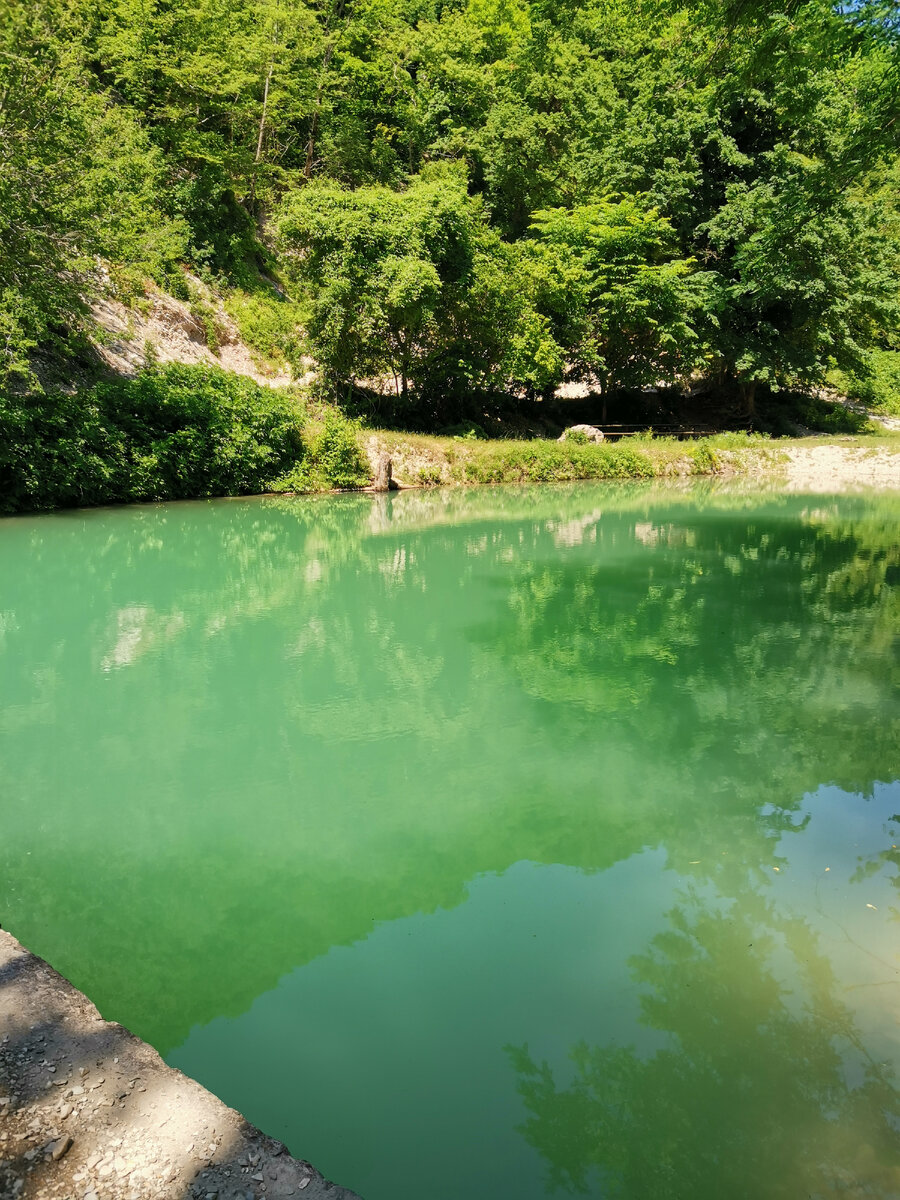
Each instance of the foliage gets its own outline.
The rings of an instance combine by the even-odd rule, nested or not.
[[[265,287],[250,291],[238,288],[231,291],[226,300],[226,310],[236,323],[242,340],[266,359],[275,362],[286,361],[298,374],[302,373],[303,343],[300,329],[301,313],[298,305],[271,288]]]
[[[151,146],[131,112],[115,105],[107,93],[92,87],[77,5],[63,0],[44,0],[36,4],[5,3],[0,9],[0,309],[0,385],[14,377],[31,381],[30,353],[51,341],[59,352],[66,352],[67,338],[84,327],[87,313],[85,296],[100,284],[97,256],[103,256],[114,275],[162,271],[184,250],[184,227],[162,214],[160,201],[163,173],[162,156]]]
[[[831,433],[860,433],[873,428],[866,415],[838,403],[833,403],[815,396],[797,396],[796,400],[800,419],[804,425],[813,430]]]
[[[719,459],[715,452],[705,441],[700,441],[692,448],[693,468],[693,474],[704,474],[715,473],[719,467]]]
[[[0,8],[0,331],[3,377],[27,374],[34,352],[49,347],[58,354],[90,326],[89,303],[112,283],[134,295],[145,276],[177,281],[179,264],[240,288],[230,307],[260,354],[300,362],[296,317],[309,308],[308,334],[332,397],[363,383],[395,390],[403,405],[438,425],[464,417],[465,397],[548,395],[565,376],[607,391],[708,378],[754,407],[756,392],[818,384],[837,369],[858,380],[872,375],[873,353],[891,351],[900,336],[900,40],[892,7],[873,1],[842,8],[826,0],[661,0],[636,6],[602,0],[477,0],[411,4],[409,0],[99,0],[15,0]],[[286,280],[291,299],[271,303],[261,270]]]
[[[514,362],[519,374],[543,383],[543,372],[560,370],[539,315],[532,313],[510,279],[503,246],[486,228],[481,204],[466,197],[464,177],[455,171],[435,171],[413,181],[404,193],[379,186],[351,191],[328,184],[313,185],[290,197],[280,217],[281,242],[298,275],[311,291],[310,339],[326,378],[336,390],[351,381],[390,374],[398,397],[406,401],[412,393],[422,399],[500,387]]]
[[[492,443],[486,452],[466,458],[460,466],[465,481],[481,483],[553,482],[582,479],[640,479],[653,477],[656,472],[650,459],[628,445],[582,445],[572,442],[563,443],[536,440],[516,443]]]
[[[360,446],[360,427],[358,422],[348,419],[336,408],[328,408],[321,423],[304,430],[304,454],[291,469],[272,482],[270,490],[305,492],[339,489],[354,489],[366,486],[372,481],[368,461]]]
[[[684,282],[692,262],[672,257],[673,236],[670,222],[631,198],[614,202],[609,200],[568,210],[556,209],[536,213],[532,226],[534,241],[527,245],[526,262],[538,308],[548,319],[557,342],[566,348],[571,376],[596,380],[602,387],[630,387],[686,376],[700,363],[698,342],[690,321],[692,297]]]
[[[169,366],[145,371],[134,379],[100,383],[73,396],[60,393],[0,394],[0,502],[5,512],[73,506],[253,493],[265,490],[270,480],[302,458],[301,415],[295,400],[287,394],[267,390],[247,379],[209,368]]]
[[[850,399],[887,413],[900,415],[900,351],[879,349],[871,352],[866,358],[860,370],[851,374],[837,375],[835,381]]]

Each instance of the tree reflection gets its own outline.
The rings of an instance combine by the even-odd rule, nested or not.
[[[642,986],[642,1021],[672,1037],[669,1047],[645,1058],[629,1047],[576,1045],[571,1054],[575,1077],[559,1084],[550,1065],[534,1063],[526,1047],[509,1050],[529,1116],[521,1131],[548,1164],[550,1187],[571,1192],[655,1200],[741,1197],[895,1196],[900,1188],[900,1098],[891,1069],[869,1055],[845,1006],[838,999],[830,965],[805,921],[781,918],[757,893],[742,896],[739,903],[708,899],[692,889],[669,915],[669,928],[655,938],[649,952],[631,959],[633,975]]]

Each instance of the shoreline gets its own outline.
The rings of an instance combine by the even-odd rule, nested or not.
[[[293,1158],[282,1143],[266,1135],[191,1078],[167,1064],[153,1048],[117,1023],[105,1021],[91,1001],[43,960],[26,949],[9,933],[0,929],[0,1196],[14,1200],[273,1200],[296,1196],[308,1200],[361,1200],[355,1193],[329,1182],[305,1160]]]
[[[655,463],[661,468],[651,475],[618,476],[583,474],[557,477],[535,476],[524,473],[514,477],[484,479],[451,476],[428,482],[409,478],[411,470],[422,470],[421,463],[446,466],[446,444],[465,462],[467,446],[461,453],[451,439],[430,435],[393,434],[380,440],[377,447],[397,456],[403,477],[395,478],[389,493],[368,486],[297,491],[268,491],[61,507],[30,509],[0,514],[0,520],[169,504],[252,499],[308,499],[347,495],[384,495],[412,491],[425,493],[505,486],[533,486],[578,483],[684,485],[695,482],[718,482],[792,494],[827,495],[900,492],[900,437],[868,444],[863,438],[838,435],[794,442],[785,439],[736,450],[716,450],[714,464],[701,471],[687,454],[673,455],[670,446],[648,446],[669,452]],[[487,442],[479,446],[502,447],[505,443]]]

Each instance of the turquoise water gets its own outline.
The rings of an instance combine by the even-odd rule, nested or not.
[[[0,922],[85,990],[96,1003],[330,1177],[372,1200],[483,1198],[900,1196],[900,899],[900,498],[770,496],[590,485],[294,500],[245,500],[77,512],[0,522]]]

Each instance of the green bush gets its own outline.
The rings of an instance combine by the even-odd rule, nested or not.
[[[300,306],[271,290],[250,292],[236,289],[226,300],[226,310],[235,321],[243,341],[266,359],[287,362],[300,372],[303,349]]]
[[[336,409],[329,409],[320,425],[305,433],[305,452],[302,459],[295,467],[272,482],[272,490],[304,492],[337,489],[351,489],[367,486],[371,481],[369,464],[359,444],[360,427],[358,422],[349,419]]]
[[[692,448],[693,468],[693,474],[708,474],[716,472],[720,464],[718,457],[706,441],[700,441]]]
[[[443,436],[452,437],[463,440],[485,440],[487,435],[481,426],[473,422],[463,422],[441,428],[438,432]]]
[[[427,465],[419,468],[417,472],[417,479],[418,483],[424,486],[437,486],[441,484],[442,480],[442,473],[440,468],[436,465]]]
[[[370,481],[369,464],[359,444],[359,425],[335,410],[330,410],[327,414],[321,430],[310,442],[310,459],[325,484],[333,488],[350,488],[366,486]]]
[[[61,393],[18,395],[0,392],[0,511],[8,512],[113,503],[255,493],[266,490],[272,478],[294,467],[304,454],[299,406],[292,395],[262,387],[250,380],[213,368],[174,365],[146,370],[133,379],[105,382],[71,396]]]
[[[840,433],[856,434],[869,431],[873,427],[865,414],[857,412],[841,404],[833,403],[817,397],[810,397],[801,404],[800,419],[809,429],[833,434]]]
[[[900,351],[879,350],[871,352],[867,361],[868,370],[863,374],[839,376],[835,381],[846,393],[849,398],[883,412],[900,415]]]

